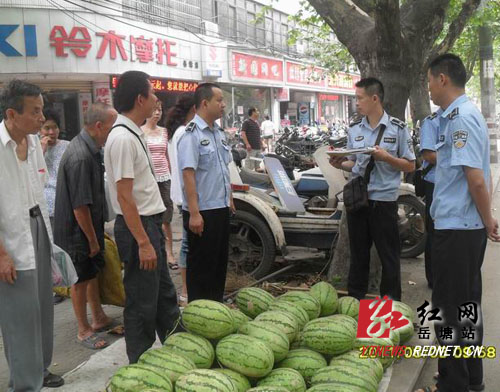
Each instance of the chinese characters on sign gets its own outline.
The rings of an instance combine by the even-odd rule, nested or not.
[[[162,79],[150,78],[151,83],[155,91],[160,92],[194,92],[198,86],[198,82],[191,82],[176,80]],[[115,90],[118,84],[119,76],[115,75],[111,77],[111,86]]]
[[[233,79],[257,79],[269,81],[283,81],[283,65],[282,61],[259,56],[255,56],[237,52],[232,52],[232,75]]]
[[[286,63],[287,71],[287,83],[306,85],[322,87],[325,87],[325,79],[324,81],[325,74],[323,70],[315,67],[309,66],[305,66],[301,64],[287,61]]]
[[[352,90],[355,88],[355,84],[360,80],[360,76],[355,75],[351,75],[343,73],[338,73],[334,75],[327,75],[327,88],[336,88]]]

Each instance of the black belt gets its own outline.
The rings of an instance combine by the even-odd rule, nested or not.
[[[29,211],[30,217],[34,218],[42,215],[40,208],[37,204],[36,206],[32,207]]]

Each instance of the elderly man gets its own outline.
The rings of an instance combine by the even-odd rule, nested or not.
[[[4,119],[0,124],[0,187],[2,194],[0,201],[0,323],[7,361],[10,369],[9,392],[38,392],[43,386],[58,387],[65,383],[61,377],[49,373],[47,369],[52,360],[53,344],[53,323],[54,315],[52,293],[51,258],[51,232],[44,190],[47,171],[40,142],[36,135],[44,122],[43,109],[43,100],[40,87],[18,80],[13,80],[4,88],[0,97],[0,108]]]
[[[104,169],[101,150],[117,117],[117,113],[111,106],[101,103],[94,103],[86,112],[84,129],[71,141],[61,160],[58,173],[56,192],[54,240],[56,244],[66,251],[72,258],[79,280],[71,289],[71,297],[75,314],[78,324],[78,341],[87,348],[98,349],[106,347],[108,343],[97,335],[98,331],[110,325],[111,321],[104,312],[100,303],[97,274],[104,264],[104,227],[106,212],[106,204],[104,186]],[[87,317],[87,301],[90,306],[93,324],[89,324]]]

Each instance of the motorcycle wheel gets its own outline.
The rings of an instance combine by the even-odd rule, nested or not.
[[[416,258],[425,251],[426,234],[425,229],[425,204],[415,196],[407,195],[403,195],[398,198],[398,211],[399,219],[398,224],[400,233],[401,253],[401,258]]]
[[[273,234],[265,222],[260,217],[245,211],[237,210],[235,216],[231,219],[230,226],[229,249],[229,256],[228,269],[238,275],[245,274],[249,275],[257,279],[264,277],[269,273],[276,255],[276,249]]]
[[[281,155],[282,155],[283,149],[284,148],[280,145],[277,145],[274,152],[276,153],[274,154]]]

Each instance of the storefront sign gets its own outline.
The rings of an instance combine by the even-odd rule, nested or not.
[[[192,82],[176,80],[164,79],[150,78],[150,81],[153,87],[156,92],[194,92],[198,86],[198,82]],[[111,88],[116,89],[118,85],[119,77],[118,75],[113,75],[111,78]]]
[[[233,80],[242,80],[268,82],[276,81],[283,82],[283,61],[260,56],[256,56],[237,52],[232,52],[231,57],[232,67],[232,71],[231,75]]]
[[[89,108],[92,103],[92,95],[89,93],[79,93],[78,95],[79,109],[80,127],[83,127],[83,120],[85,115]]]
[[[316,67],[308,66],[302,64],[286,61],[287,75],[287,83],[290,84],[306,85],[318,87],[325,87],[325,81],[324,79],[325,75],[323,70]]]
[[[310,122],[310,103],[306,102],[303,102],[298,104],[299,124],[302,125],[308,125]]]
[[[210,77],[214,77],[218,78],[222,77],[224,64],[226,55],[226,48],[222,46],[223,44],[219,42],[219,43],[211,45],[202,45],[202,58],[203,76]]]
[[[289,88],[285,87],[283,88],[277,88],[275,91],[276,96],[276,100],[280,102],[288,102],[290,99],[290,92]]]
[[[356,75],[352,75],[344,73],[338,73],[333,76],[328,74],[327,81],[327,87],[334,89],[342,89],[354,91],[355,89],[355,84],[360,80],[360,76]]]
[[[109,83],[103,82],[94,82],[93,85],[93,91],[94,101],[97,102],[101,102],[110,105],[112,105],[112,94],[110,86],[109,88]]]
[[[319,100],[322,101],[337,101],[339,100],[339,96],[338,95],[324,94],[319,94]]]

